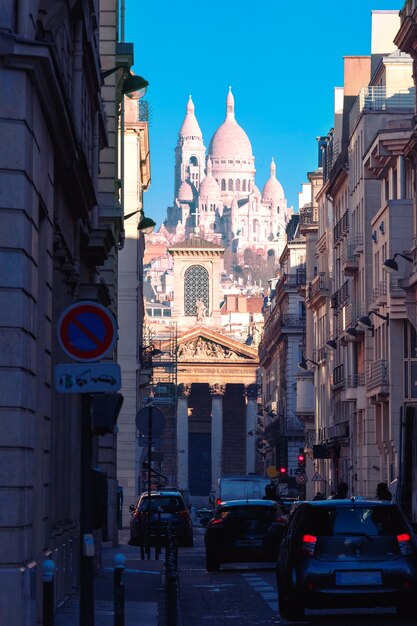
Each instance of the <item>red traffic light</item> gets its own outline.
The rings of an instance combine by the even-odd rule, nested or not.
[[[299,454],[298,457],[298,463],[305,463],[306,458],[304,454]]]
[[[279,472],[282,476],[282,474],[286,474],[287,470],[285,467],[280,467]]]

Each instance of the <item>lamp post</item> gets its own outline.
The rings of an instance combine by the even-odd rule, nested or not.
[[[151,467],[152,457],[152,402],[148,406],[148,477],[147,475],[148,483],[148,508],[147,531],[147,543],[146,547],[147,557],[148,561],[150,558],[150,542],[151,520],[151,485],[152,471]]]

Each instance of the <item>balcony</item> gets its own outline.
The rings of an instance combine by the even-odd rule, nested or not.
[[[322,429],[322,436],[325,441],[334,440],[336,439],[339,440],[341,439],[344,440],[348,439],[350,435],[350,421],[344,421]]]
[[[329,295],[328,278],[324,272],[320,272],[309,284],[307,292],[307,299],[306,305],[312,308],[317,308],[319,305],[323,304]]]
[[[359,255],[363,250],[363,243],[361,235],[356,235],[343,241],[341,258],[342,262],[342,270],[346,276],[354,276],[357,274],[359,267]]]
[[[367,388],[367,395],[373,403],[380,402],[386,400],[389,395],[389,377],[388,364],[387,360],[381,359],[369,365],[366,388]]]
[[[333,238],[334,236],[334,245],[338,243],[349,231],[349,212],[347,209],[339,220],[334,227]]]
[[[379,306],[383,305],[387,303],[387,281],[379,281],[374,288],[370,289],[368,294],[369,304],[371,305],[375,305]]]
[[[357,124],[361,115],[365,111],[372,111],[403,112],[412,114],[414,110],[415,89],[414,87],[399,89],[396,92],[388,90],[385,86],[368,86],[361,89],[349,115],[349,135],[351,135]]]

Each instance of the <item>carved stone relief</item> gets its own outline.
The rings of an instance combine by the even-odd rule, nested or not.
[[[227,347],[200,337],[199,338],[179,345],[177,354],[178,358],[190,359],[188,358],[204,359],[208,358],[213,359],[221,359],[236,360],[240,358],[245,358],[245,356],[234,351]]]

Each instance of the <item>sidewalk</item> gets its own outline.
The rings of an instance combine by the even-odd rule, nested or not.
[[[114,626],[114,592],[113,588],[114,574],[114,555],[122,553],[126,558],[124,575],[125,593],[125,607],[124,626],[162,626],[165,620],[164,615],[164,583],[163,579],[164,561],[164,553],[160,556],[159,560],[155,560],[153,551],[150,560],[142,560],[139,548],[128,545],[129,533],[127,529],[119,530],[119,545],[115,549],[109,544],[103,544],[102,553],[103,566],[94,577],[95,626]],[[77,593],[68,600],[65,605],[59,608],[55,616],[54,626],[79,626],[79,594]]]

